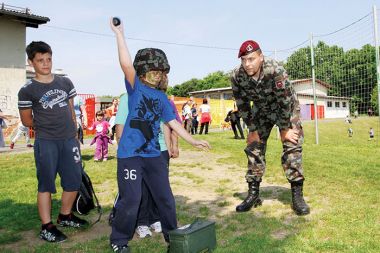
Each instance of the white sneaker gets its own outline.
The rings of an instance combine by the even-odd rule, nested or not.
[[[143,238],[152,236],[152,232],[150,231],[148,226],[138,226],[136,229],[136,233],[138,234],[140,238]]]
[[[162,231],[161,222],[159,221],[156,222],[150,225],[150,228],[154,230],[154,232],[159,233],[163,232]]]

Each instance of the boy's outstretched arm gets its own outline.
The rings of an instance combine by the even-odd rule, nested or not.
[[[134,84],[135,74],[136,73],[134,68],[133,65],[129,51],[125,40],[124,34],[123,23],[117,26],[114,26],[111,17],[110,21],[110,25],[112,30],[115,34],[117,42],[119,59],[120,65],[123,72],[124,72],[125,78],[131,85],[133,89]]]
[[[204,150],[209,150],[211,147],[207,141],[201,140],[195,140],[182,126],[175,118],[167,123],[175,132],[187,142],[193,146]]]

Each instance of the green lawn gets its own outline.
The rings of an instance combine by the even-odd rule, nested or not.
[[[270,138],[267,150],[267,169],[263,182],[261,194],[264,200],[263,206],[246,213],[238,214],[233,211],[236,202],[243,198],[245,189],[244,175],[246,167],[246,160],[243,153],[244,141],[231,139],[232,133],[228,131],[220,132],[212,132],[207,136],[201,136],[210,142],[213,148],[209,153],[196,152],[188,145],[181,142],[181,158],[172,162],[170,176],[177,203],[178,220],[181,225],[191,222],[198,216],[216,221],[218,247],[216,253],[282,252],[380,252],[380,168],[379,122],[378,118],[360,118],[353,121],[354,135],[351,139],[347,135],[348,125],[341,120],[333,121],[323,120],[319,122],[320,132],[320,144],[315,146],[313,122],[304,122],[305,136],[304,152],[305,190],[306,199],[311,208],[311,214],[303,217],[295,216],[290,209],[291,198],[288,184],[283,174],[280,162],[281,146],[274,132]],[[114,157],[105,163],[96,163],[92,161],[93,149],[83,150],[83,159],[105,212],[102,222],[85,231],[65,230],[69,237],[68,241],[58,245],[41,242],[37,237],[40,225],[36,205],[36,183],[33,154],[0,154],[0,252],[109,252],[108,239],[110,229],[106,222],[116,191],[116,161]],[[157,235],[145,240],[134,239],[130,244],[134,252],[165,252],[166,246],[161,236]],[[196,202],[191,200],[191,189],[207,192],[216,197],[211,200],[199,198]],[[53,218],[58,214],[60,192],[54,196],[53,209]],[[368,131],[370,126],[375,127],[376,137],[374,141],[368,141]],[[192,164],[182,159],[197,155]],[[96,213],[92,213],[88,219],[96,220]],[[214,178],[206,177],[213,173],[219,176]],[[212,159],[220,166],[211,166]],[[115,155],[115,149],[111,148],[111,154]],[[57,189],[61,188],[57,179]],[[211,163],[202,161],[207,158]]]

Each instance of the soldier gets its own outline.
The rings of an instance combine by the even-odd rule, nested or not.
[[[279,127],[283,146],[282,165],[286,176],[291,185],[292,199],[292,208],[297,215],[305,215],[310,213],[309,207],[305,202],[303,196],[303,186],[304,178],[302,164],[302,154],[303,132],[301,122],[299,117],[300,111],[298,100],[284,68],[272,59],[264,57],[258,43],[249,39],[241,45],[238,56],[241,60],[241,65],[234,70],[231,78],[233,94],[242,117],[249,129],[249,133],[247,139],[247,146],[244,150],[248,158],[248,170],[245,177],[248,184],[248,195],[242,203],[236,207],[236,212],[243,212],[248,211],[252,208],[262,204],[259,194],[259,188],[265,169],[265,156],[267,140],[274,125]]]

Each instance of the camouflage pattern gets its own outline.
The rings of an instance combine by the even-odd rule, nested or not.
[[[167,73],[169,73],[170,69],[170,66],[167,59],[166,55],[161,49],[153,48],[143,48],[145,49],[140,49],[137,53],[134,60],[133,65],[136,71],[137,76],[141,76],[152,70],[158,70],[163,71]]]
[[[303,135],[302,124],[300,118],[300,107],[295,93],[286,73],[285,69],[274,60],[265,57],[260,77],[257,81],[247,75],[242,66],[238,67],[233,71],[231,79],[233,94],[242,117],[251,132],[257,131],[260,138],[260,142],[254,142],[248,145],[244,150],[248,159],[248,170],[246,176],[247,182],[260,181],[264,174],[266,166],[265,159],[267,140],[274,125],[277,125],[282,130],[293,128],[298,129],[300,136],[297,145],[287,141],[283,142],[283,151],[281,161],[286,176],[289,182],[304,180],[302,164],[302,151]]]

